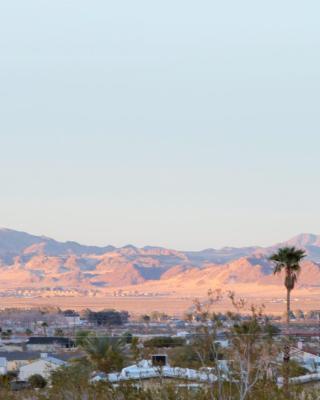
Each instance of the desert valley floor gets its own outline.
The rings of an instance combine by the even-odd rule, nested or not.
[[[181,316],[191,308],[195,298],[205,301],[205,297],[193,296],[188,297],[184,296],[156,297],[115,297],[111,296],[101,297],[64,297],[42,298],[16,298],[10,297],[1,299],[0,308],[10,307],[29,308],[41,306],[58,306],[63,309],[72,308],[70,309],[80,310],[88,308],[95,310],[105,309],[127,310],[133,315],[151,312],[157,310],[173,315]],[[268,297],[265,292],[263,297],[247,296],[240,296],[246,299],[248,307],[245,309],[248,311],[251,304],[259,305],[264,304],[266,313],[276,315],[282,315],[285,308],[285,292],[282,296],[274,297]],[[293,294],[292,309],[301,309],[305,311],[319,309],[320,293],[297,297]],[[232,306],[229,300],[223,300],[215,305],[217,312],[231,310]]]

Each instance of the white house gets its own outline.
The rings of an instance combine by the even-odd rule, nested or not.
[[[39,358],[41,353],[37,352],[33,352],[15,351],[6,351],[1,351],[0,354],[0,359],[6,359],[6,367],[7,371],[16,371],[21,368],[21,366],[28,364],[33,361]]]
[[[217,338],[219,339],[215,340],[215,344],[217,344],[222,348],[228,348],[229,346],[229,340],[227,339],[221,338]]]
[[[40,359],[34,361],[28,364],[21,367],[19,371],[19,380],[25,381],[29,379],[29,377],[35,374],[38,374],[42,376],[46,379],[48,379],[53,371],[67,364],[63,361],[54,357],[48,356],[47,353],[41,353]]]
[[[310,349],[306,350],[298,348],[292,348],[290,352],[291,353],[290,355],[291,359],[295,360],[300,363],[307,369],[311,372],[319,372],[320,368],[320,358],[318,353],[316,352],[312,352]]]
[[[77,326],[81,325],[81,322],[80,315],[72,310],[68,310],[64,312],[64,315],[67,325],[71,327],[76,326]]]
[[[150,360],[143,360],[136,365],[134,365],[124,368],[120,373],[114,373],[104,374],[98,373],[92,378],[91,382],[108,381],[111,383],[117,383],[123,381],[129,381],[154,379],[154,378],[179,379],[195,382],[214,382],[217,378],[212,374],[186,368],[182,368],[166,366],[160,367],[153,366]]]
[[[123,368],[121,372],[108,374],[102,373],[97,373],[92,377],[91,382],[108,381],[111,383],[117,383],[123,381],[136,381],[147,380],[157,378],[161,378],[177,380],[183,380],[191,382],[206,383],[214,383],[217,379],[211,368],[207,369],[198,370],[186,368],[172,367],[167,364],[161,366],[154,363],[153,360],[141,360],[138,364]],[[219,365],[223,374],[225,372],[226,366],[224,365]],[[161,357],[158,354],[156,357]]]
[[[297,347],[292,347],[290,350],[290,359],[296,361],[309,371],[312,372],[320,372],[320,357],[318,353],[308,349],[304,349],[301,346]],[[283,359],[283,353],[279,353],[277,359],[280,363]]]

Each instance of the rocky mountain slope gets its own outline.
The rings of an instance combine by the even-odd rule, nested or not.
[[[180,251],[150,246],[138,248],[131,245],[119,248],[112,246],[99,247],[81,245],[75,242],[59,242],[49,238],[2,228],[0,232],[0,289],[17,288],[39,288],[48,287],[94,289],[104,292],[114,288],[135,287],[141,290],[183,290],[201,290],[209,285],[224,287],[239,285],[282,285],[282,278],[273,276],[271,266],[266,257],[279,246],[292,245],[303,248],[308,252],[308,259],[303,264],[303,269],[299,282],[300,287],[316,287],[320,285],[320,236],[309,234],[303,234],[284,242],[268,248],[257,247],[210,249],[199,251]]]

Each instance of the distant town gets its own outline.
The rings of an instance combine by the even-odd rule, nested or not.
[[[126,311],[105,310],[95,311],[85,309],[79,312],[71,309],[63,310],[54,306],[27,309],[5,308],[0,311],[0,371],[3,393],[18,399],[37,399],[39,395],[49,399],[53,392],[60,394],[62,400],[71,386],[73,391],[79,390],[77,379],[82,379],[81,390],[88,394],[102,390],[112,397],[100,397],[117,399],[131,392],[136,396],[152,387],[159,395],[173,386],[180,397],[187,389],[195,399],[201,393],[220,390],[226,392],[226,383],[232,387],[227,390],[245,390],[246,380],[260,380],[266,375],[276,391],[283,386],[281,349],[287,334],[284,317],[263,314],[263,308],[248,308],[241,299],[231,298],[234,309],[227,313],[214,312],[215,307],[222,297],[221,291],[209,293],[205,302],[197,301],[180,317],[157,311],[133,317]],[[290,313],[291,361],[290,386],[293,392],[302,385],[307,394],[316,389],[320,374],[320,310],[294,310]],[[247,364],[242,364],[241,357],[250,349],[252,361],[258,363],[246,378],[239,376],[239,368],[253,368]],[[63,385],[64,376],[68,376],[68,386]],[[228,399],[222,393],[219,399]]]

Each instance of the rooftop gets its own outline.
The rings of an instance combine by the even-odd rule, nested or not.
[[[0,358],[6,358],[8,362],[9,361],[23,361],[27,360],[32,361],[40,358],[41,356],[41,352],[33,351],[9,351],[5,352],[3,351],[1,352],[0,353]],[[52,357],[60,359],[64,361],[68,361],[75,358],[79,358],[84,356],[84,352],[75,352],[77,353],[71,352],[73,353],[49,353],[49,357]]]
[[[54,336],[50,337],[42,336],[44,337],[39,337],[33,336],[35,337],[30,337],[27,343],[27,345],[47,344],[58,344],[63,345],[67,347],[72,347],[75,345],[74,344],[73,340],[65,337],[58,337]]]
[[[150,379],[160,377],[166,378],[183,379],[191,381],[206,382],[214,382],[218,379],[214,374],[187,368],[183,368],[166,366],[161,367],[153,366],[151,360],[143,360],[135,365],[124,368],[121,372],[106,374],[100,372],[95,374],[92,379],[92,382],[104,381],[108,381],[112,383],[123,381],[146,379]],[[224,367],[221,372],[225,372]]]

